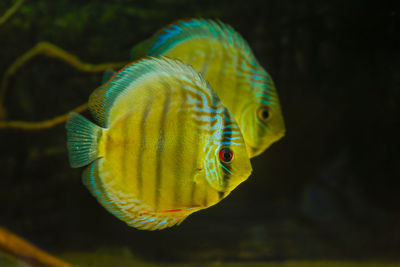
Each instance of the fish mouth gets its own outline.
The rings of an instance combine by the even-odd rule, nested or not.
[[[249,145],[246,145],[246,147],[249,158],[252,158],[257,156],[262,153],[265,149],[256,148]]]
[[[246,147],[248,154],[249,158],[253,158],[261,154],[266,150],[273,144],[280,140],[281,139],[285,136],[285,130],[279,132],[274,135],[272,135],[268,138],[270,139],[265,142],[260,144],[259,146],[255,147],[251,145],[247,144],[246,143]]]

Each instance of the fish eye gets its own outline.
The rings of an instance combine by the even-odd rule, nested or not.
[[[231,149],[227,148],[222,148],[219,153],[219,157],[222,162],[227,163],[231,162],[233,158],[233,151]]]
[[[267,120],[270,116],[270,114],[269,109],[265,107],[261,107],[258,111],[258,118],[263,121]]]

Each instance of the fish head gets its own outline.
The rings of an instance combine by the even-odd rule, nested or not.
[[[252,171],[252,168],[244,140],[238,125],[235,123],[229,125],[230,127],[220,131],[219,133],[214,134],[212,139],[205,148],[206,154],[204,161],[206,179],[212,188],[220,192],[224,192],[226,197],[226,195],[249,177]]]
[[[272,144],[280,139],[285,135],[286,129],[280,105],[279,99],[272,81],[271,79],[268,84],[266,83],[260,88],[256,88],[256,101],[252,101],[247,104],[240,115],[240,125],[247,148],[249,157],[252,158],[260,154],[268,148]]]

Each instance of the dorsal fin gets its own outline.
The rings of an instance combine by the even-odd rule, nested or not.
[[[105,83],[113,77],[116,73],[116,71],[112,69],[107,69],[103,74],[102,80],[101,84],[104,84]]]
[[[136,85],[144,81],[154,82],[155,78],[164,75],[171,77],[181,78],[185,77],[196,83],[201,88],[209,88],[208,83],[190,66],[185,64],[178,60],[171,59],[164,57],[158,58],[145,58],[130,64],[125,67],[117,73],[106,83],[95,90],[89,98],[89,109],[91,113],[101,127],[108,127],[109,123],[108,118],[109,112],[117,98],[124,95],[129,90],[135,90]],[[151,79],[146,79],[151,77]]]
[[[247,56],[254,57],[249,46],[239,33],[235,31],[232,27],[217,20],[217,21],[202,19],[190,19],[186,20],[181,20],[171,24],[157,32],[149,39],[135,46],[131,51],[131,56],[133,60],[145,56],[157,56],[161,55],[178,44],[182,43],[188,40],[203,38],[209,38],[227,47],[230,47],[242,50]]]
[[[116,98],[126,90],[128,89],[130,84],[139,79],[151,70],[151,66],[144,61],[142,62],[136,62],[139,64],[132,63],[126,66],[121,70],[112,76],[109,81],[99,87],[90,95],[89,100],[89,109],[91,113],[101,127],[108,127],[108,122],[107,115],[113,104]]]

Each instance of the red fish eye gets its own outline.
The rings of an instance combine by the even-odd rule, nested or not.
[[[224,149],[221,149],[219,153],[219,157],[222,162],[229,163],[233,158],[233,151],[231,149],[227,148],[222,148]]]

